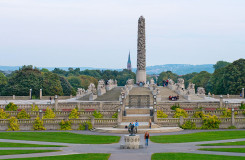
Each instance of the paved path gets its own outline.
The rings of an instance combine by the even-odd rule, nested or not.
[[[229,142],[236,141],[245,141],[245,138],[241,139],[220,140],[216,141],[191,142],[189,143],[174,143],[164,144],[149,142],[149,146],[142,149],[135,150],[121,149],[119,147],[123,142],[123,138],[121,138],[120,142],[115,144],[74,144],[66,143],[46,142],[32,141],[18,140],[14,140],[0,139],[0,142],[9,142],[20,143],[37,144],[58,145],[69,146],[67,147],[41,147],[43,148],[38,147],[34,148],[35,147],[29,148],[13,148],[15,147],[7,148],[0,148],[0,150],[4,150],[9,149],[7,150],[38,149],[48,149],[61,150],[60,152],[38,153],[30,154],[14,155],[10,155],[0,156],[0,159],[16,158],[35,157],[45,156],[66,155],[71,154],[92,153],[111,153],[109,160],[124,160],[128,159],[143,160],[150,160],[153,153],[174,152],[188,153],[211,154],[220,155],[241,156],[245,156],[245,153],[220,152],[206,151],[199,151],[198,148],[234,148],[245,147],[243,146],[216,146],[218,147],[210,146],[196,146],[200,144],[215,143]],[[106,133],[103,134],[85,131],[70,131],[74,133],[101,135],[105,135]],[[196,132],[201,132],[199,131],[190,131],[185,131],[173,133],[164,133],[160,135],[174,134],[184,134]],[[141,143],[145,142],[141,133]],[[118,135],[124,137],[120,134],[106,134],[109,135]],[[154,135],[158,135],[160,134],[151,134]]]

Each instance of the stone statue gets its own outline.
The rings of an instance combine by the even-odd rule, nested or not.
[[[152,79],[151,77],[150,84],[155,84],[153,77]]]
[[[128,79],[126,83],[128,85],[134,85],[134,79]]]
[[[198,87],[197,90],[197,94],[200,95],[205,95],[205,89],[202,87]]]
[[[174,85],[175,84],[173,80],[172,79],[168,79],[168,85]]]
[[[106,93],[105,82],[104,80],[99,80],[97,88],[98,94],[98,96],[100,96]]]
[[[130,134],[130,136],[134,136],[136,133],[136,131],[134,125],[133,125],[130,123],[128,127],[128,131]]]
[[[97,91],[95,85],[93,83],[89,83],[91,84],[88,86],[88,88],[87,92],[90,92],[94,94],[92,95],[97,95]]]
[[[195,93],[195,84],[191,83],[189,83],[187,90],[188,90],[187,93],[189,95],[194,95]]]

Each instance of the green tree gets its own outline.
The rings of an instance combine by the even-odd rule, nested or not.
[[[44,96],[59,95],[63,95],[63,90],[61,85],[60,78],[58,75],[51,72],[46,72],[42,74],[43,76],[43,84],[42,82],[43,94]]]
[[[169,71],[165,72],[161,72],[158,78],[158,79],[157,83],[160,85],[164,85],[162,83],[163,80],[171,79],[176,82],[178,78],[178,75],[174,73],[170,72],[172,71]]]
[[[72,95],[76,95],[76,91],[71,85],[65,77],[60,77],[60,80],[64,95],[67,96]]]
[[[32,89],[32,94],[37,97],[39,96],[39,91],[42,87],[42,82],[43,80],[41,72],[36,68],[34,68],[31,66],[23,66],[23,67],[19,69],[19,70],[12,73],[7,84],[3,89],[2,91],[2,95],[6,95],[7,96],[11,95],[22,96],[28,96],[29,94],[29,90]]]
[[[206,86],[211,76],[211,74],[205,71],[203,71],[199,73],[194,76],[190,81],[195,84],[196,89],[198,87],[202,87],[206,88]]]
[[[218,63],[217,61],[215,65],[213,65],[213,66],[215,70],[226,67],[226,66],[230,64],[229,62],[223,61],[218,61]]]

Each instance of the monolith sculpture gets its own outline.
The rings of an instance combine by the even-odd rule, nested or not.
[[[137,48],[137,64],[136,79],[136,83],[141,83],[139,82],[146,83],[146,57],[145,40],[145,18],[142,16],[141,16],[138,21],[138,31]]]

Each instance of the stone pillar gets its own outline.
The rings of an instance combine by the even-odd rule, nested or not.
[[[121,108],[122,108],[121,106],[118,110],[118,125],[122,122],[122,118],[123,114],[122,115],[123,112]]]
[[[100,102],[99,109],[99,111],[102,111],[103,109],[103,102]]]
[[[229,98],[229,94],[227,94],[227,98]]]
[[[32,89],[30,89],[29,92],[29,99],[32,99]]]
[[[55,95],[55,111],[59,110],[58,109],[58,97],[59,96]]]
[[[40,120],[43,119],[43,112],[41,108],[39,111],[39,116]]]
[[[231,120],[232,124],[230,125],[235,126],[235,119],[234,108],[232,108],[232,113],[231,117],[232,115]]]
[[[80,102],[77,102],[77,107],[79,112],[81,109]]]
[[[223,96],[221,94],[220,99],[220,108],[223,108]]]
[[[244,88],[242,88],[242,98],[245,98],[244,95]]]
[[[72,97],[72,95],[70,95],[70,100]]]
[[[145,40],[145,18],[142,16],[141,16],[138,21],[138,32],[137,49],[137,64],[136,79],[136,83],[141,82],[145,82],[146,84],[146,57]]]
[[[42,89],[40,89],[40,100],[42,100]]]
[[[216,95],[212,94],[212,98],[216,97],[214,96]]]
[[[183,116],[180,116],[179,121],[181,127],[184,123],[184,119]]]
[[[13,100],[15,100],[15,95],[13,95]]]
[[[157,124],[158,123],[157,114],[157,108],[156,108],[152,111],[154,111],[154,123]]]
[[[94,117],[92,115],[91,119],[91,123],[94,129]]]

